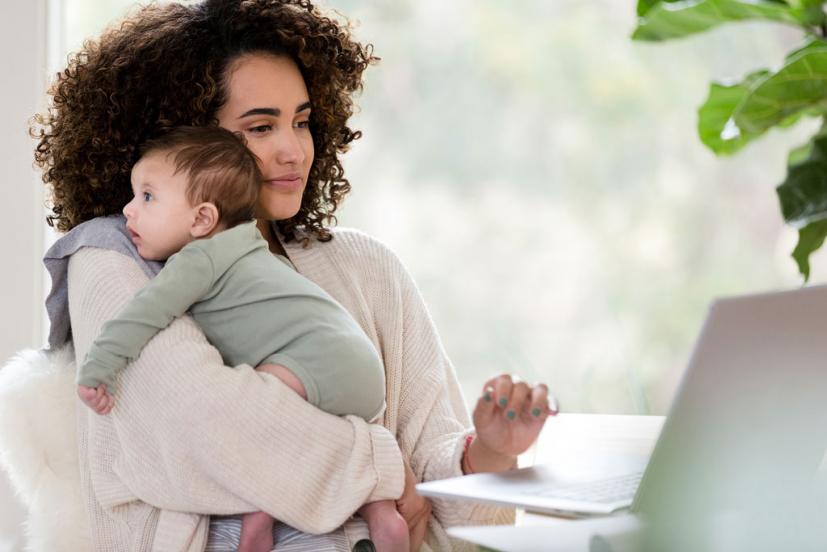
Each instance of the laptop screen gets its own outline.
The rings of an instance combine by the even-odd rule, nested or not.
[[[722,539],[747,539],[766,544],[770,538],[813,537],[815,513],[823,498],[818,472],[827,448],[827,286],[720,300],[712,306],[632,507],[664,532],[651,538],[669,540],[652,546],[675,545],[677,539],[696,549],[711,549]],[[795,530],[798,521],[805,525]]]

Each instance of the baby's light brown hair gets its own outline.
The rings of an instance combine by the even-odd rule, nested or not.
[[[211,126],[183,126],[174,128],[167,133],[146,142],[140,150],[142,156],[155,152],[164,153],[171,157],[175,167],[175,173],[184,172],[188,179],[186,194],[188,202],[193,206],[205,202],[213,203],[218,210],[220,222],[228,229],[253,219],[262,179],[255,156],[248,150],[241,136],[219,127]]]

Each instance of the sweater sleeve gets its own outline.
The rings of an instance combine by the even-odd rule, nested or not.
[[[94,388],[105,382],[109,391],[114,394],[116,390],[116,375],[139,356],[141,350],[154,335],[167,326],[176,318],[183,315],[191,306],[205,295],[214,281],[214,270],[209,257],[198,248],[184,248],[181,252],[171,257],[163,269],[138,292],[114,318],[104,323],[101,332],[93,343],[78,370],[76,383]]]
[[[118,454],[113,463],[116,485],[126,486],[138,499],[161,509],[204,514],[229,514],[260,510],[304,532],[321,533],[336,529],[365,502],[400,497],[405,479],[400,452],[393,436],[385,429],[352,416],[342,418],[327,414],[308,404],[277,379],[244,365],[229,369],[189,316],[184,316],[154,336],[121,377],[121,390],[109,421],[98,422],[93,412],[87,413],[92,486],[99,497],[104,497],[113,474],[96,473],[94,456]],[[71,257],[69,271],[69,305],[77,358],[83,358],[104,321],[110,319],[148,281],[135,262],[119,253],[86,247]],[[95,441],[95,423],[111,423],[117,443]]]
[[[379,326],[386,329],[396,327],[401,334],[400,343],[394,343],[401,351],[384,351],[385,358],[398,358],[400,366],[390,377],[396,378],[400,393],[400,403],[397,413],[397,437],[404,454],[410,458],[410,462],[420,482],[462,476],[460,463],[465,438],[473,429],[455,371],[447,356],[419,290],[410,275],[395,255],[381,244],[374,244],[372,265],[383,267],[388,284],[383,286],[388,291],[379,295],[374,310]],[[442,526],[480,524],[514,524],[514,509],[464,502],[433,499],[433,514]]]

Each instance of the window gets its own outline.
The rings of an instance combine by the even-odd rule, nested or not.
[[[366,71],[366,84],[353,125],[365,133],[344,159],[353,191],[339,214],[340,224],[358,227],[392,246],[413,274],[428,304],[471,405],[487,377],[503,370],[548,383],[567,411],[664,414],[712,297],[801,284],[790,255],[796,235],[782,224],[773,188],[784,176],[786,152],[815,130],[812,125],[772,134],[732,159],[717,159],[699,143],[695,130],[696,110],[705,97],[709,80],[740,76],[752,68],[780,63],[797,34],[769,24],[744,24],[677,42],[653,46],[631,43],[634,1],[529,0],[515,5],[501,0],[416,1],[328,0],[330,5],[358,22],[356,37],[372,43],[382,62]],[[133,4],[128,1],[65,0],[66,42],[71,49]],[[815,259],[813,280],[826,269],[823,260]]]

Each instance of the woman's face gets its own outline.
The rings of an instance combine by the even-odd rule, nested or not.
[[[311,106],[305,82],[296,64],[288,58],[265,54],[245,54],[229,64],[227,86],[227,101],[217,114],[220,126],[235,132],[241,132],[246,139],[248,148],[257,156],[263,180],[255,215],[257,219],[278,220],[289,219],[298,212],[314,156],[314,147],[309,125]]]

